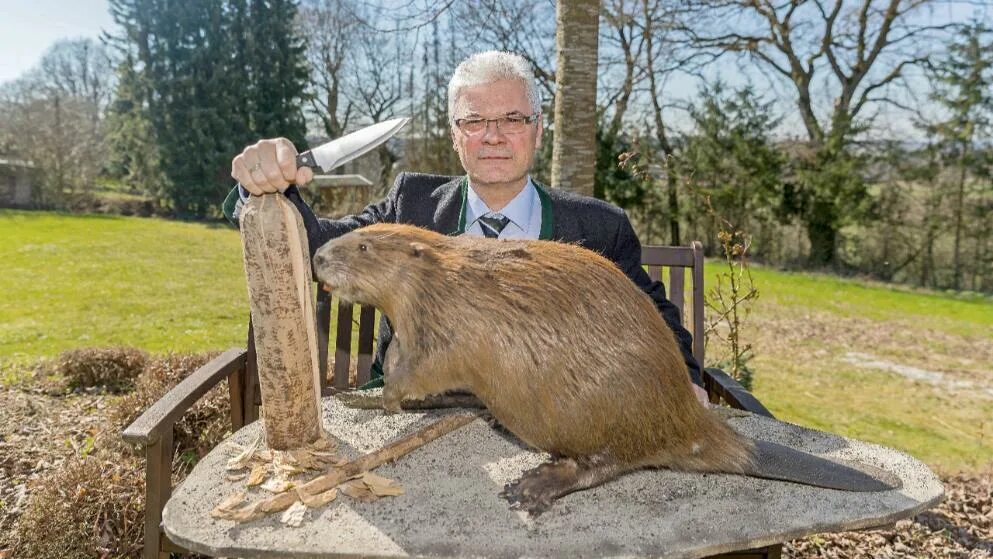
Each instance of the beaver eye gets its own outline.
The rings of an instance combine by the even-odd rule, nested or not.
[[[367,251],[367,245],[363,244],[359,244],[358,246],[359,250],[364,252]]]

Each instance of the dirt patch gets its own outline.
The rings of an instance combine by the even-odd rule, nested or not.
[[[30,485],[44,476],[61,469],[68,459],[91,452],[102,421],[102,416],[111,404],[108,396],[100,395],[77,394],[64,397],[54,397],[44,393],[27,390],[0,388],[0,550],[10,546],[16,520],[23,512],[28,503]]]
[[[754,314],[742,338],[753,345],[754,354],[769,356],[778,355],[795,356],[799,347],[810,351],[814,357],[826,357],[850,353],[871,354],[876,359],[898,362],[901,366],[930,371],[941,371],[944,380],[951,382],[971,382],[979,386],[993,387],[993,339],[977,336],[961,336],[932,329],[918,323],[903,321],[880,322],[858,317],[842,317],[829,313],[796,312],[787,308],[780,308],[781,313],[774,316]]]
[[[905,378],[952,390],[967,390],[993,397],[993,386],[987,385],[981,385],[973,381],[953,379],[946,373],[896,363],[875,357],[869,354],[857,352],[847,352],[842,360],[864,368],[887,371],[895,373]]]

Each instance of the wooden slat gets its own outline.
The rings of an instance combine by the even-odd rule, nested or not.
[[[732,407],[745,410],[760,415],[775,419],[770,411],[750,393],[735,380],[722,370],[715,368],[705,368],[704,373],[704,379],[708,393],[717,393]]]
[[[667,295],[669,300],[679,309],[679,316],[683,324],[687,323],[686,319],[685,308],[684,281],[685,271],[683,267],[671,266],[669,269],[669,282]]]
[[[372,363],[372,359],[374,332],[376,313],[375,307],[367,305],[362,305],[360,312],[360,321],[357,366],[357,373],[356,386],[362,386],[370,380],[370,370]]]
[[[230,419],[233,433],[245,425],[245,403],[243,399],[246,373],[246,367],[242,366],[228,376],[228,383],[230,407]]]
[[[246,362],[246,380],[244,385],[245,395],[243,399],[245,408],[245,424],[253,422],[259,418],[259,411],[261,403],[261,392],[259,382],[257,352],[254,337],[254,330],[252,322],[250,320],[248,338]]]
[[[328,350],[330,331],[330,318],[332,303],[330,294],[322,289],[318,288],[315,307],[317,331],[317,339],[320,376],[322,389],[328,385]]]
[[[171,465],[173,438],[171,422],[169,428],[162,431],[156,440],[146,447],[146,504],[144,534],[145,538],[144,547],[144,559],[158,559],[161,545],[161,534],[160,529],[162,510],[171,495]]]
[[[704,281],[703,277],[704,257],[702,244],[698,241],[692,241],[691,246],[693,258],[692,281],[693,281],[692,296],[693,319],[692,324],[693,346],[692,351],[695,358],[702,368],[705,363],[704,294]]]
[[[163,532],[160,537],[161,544],[160,547],[163,553],[160,559],[169,559],[171,553],[186,555],[190,555],[191,551],[171,541],[165,533]]]
[[[337,318],[335,326],[337,331],[336,338],[333,386],[338,389],[345,389],[349,387],[348,375],[350,362],[352,323],[352,304],[344,302],[339,299]]]
[[[642,264],[651,266],[652,265],[677,266],[689,267],[694,265],[692,248],[686,247],[655,246],[644,246],[642,249]]]
[[[661,277],[661,266],[656,266],[651,265],[647,267],[647,271],[649,276],[652,281],[660,281]]]

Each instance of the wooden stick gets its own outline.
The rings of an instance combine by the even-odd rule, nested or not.
[[[430,442],[475,420],[479,413],[456,415],[445,417],[426,427],[408,436],[391,443],[381,449],[364,455],[316,478],[299,487],[298,491],[311,495],[321,493],[365,472],[397,459]],[[297,491],[287,491],[267,499],[247,505],[234,513],[247,520],[260,518],[266,514],[286,510],[298,500]]]
[[[406,400],[402,402],[401,407],[406,410],[417,410],[447,408],[485,408],[484,404],[474,395],[470,393],[450,393],[426,397],[422,400]],[[368,391],[358,390],[337,392],[333,395],[347,406],[354,409],[383,409],[381,393],[369,394]]]

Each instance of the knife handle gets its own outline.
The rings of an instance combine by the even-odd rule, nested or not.
[[[323,170],[317,163],[311,151],[308,150],[301,153],[296,156],[296,162],[297,168],[304,167],[308,167],[318,172],[323,172]]]

